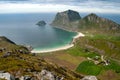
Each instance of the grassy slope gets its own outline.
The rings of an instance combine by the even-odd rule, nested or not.
[[[114,80],[120,79],[120,77],[118,77],[120,74],[120,37],[118,36],[109,35],[105,34],[107,35],[99,34],[86,34],[87,36],[83,38],[78,38],[80,39],[76,40],[76,46],[72,48],[69,51],[68,49],[68,53],[74,56],[78,56],[91,57],[91,58],[97,55],[97,56],[102,55],[108,56],[107,57],[110,61],[110,65],[106,66],[100,65],[96,65],[92,62],[86,61],[82,61],[84,62],[80,63],[76,70],[77,71],[84,74],[94,75],[98,75],[99,78],[103,80],[103,79],[105,75],[102,75],[103,73],[107,75],[109,73],[104,73],[110,70],[110,73],[116,76],[117,77],[111,78]],[[106,79],[110,78],[109,77],[109,76],[110,75],[106,76]]]
[[[58,66],[52,63],[48,62],[47,62],[43,59],[39,57],[41,56],[34,56],[31,54],[29,54],[29,52],[25,47],[14,44],[7,41],[3,40],[0,39],[1,40],[0,43],[0,49],[3,48],[5,48],[5,50],[1,52],[0,50],[0,71],[4,71],[9,72],[15,76],[19,76],[18,77],[25,75],[33,75],[32,72],[41,72],[42,69],[46,69],[54,73],[59,76],[65,76],[64,79],[67,80],[79,80],[80,78],[81,76],[78,74],[69,70]],[[8,52],[12,52],[11,53],[9,56],[5,57],[2,56]],[[22,50],[23,52],[21,53],[18,51],[16,50]],[[78,78],[79,76],[79,79]]]
[[[43,56],[47,59],[51,57],[48,56],[54,56],[50,59],[49,60],[53,61],[57,64],[59,64],[63,66],[69,65],[71,64],[74,68],[72,68],[70,69],[75,69],[76,67],[76,71],[81,73],[85,75],[87,74],[92,75],[96,75],[100,78],[98,79],[104,80],[103,78],[105,77],[106,80],[110,77],[112,77],[109,74],[115,75],[114,78],[111,79],[115,80],[120,79],[119,74],[120,76],[120,63],[119,65],[120,57],[119,59],[120,55],[119,51],[120,49],[120,41],[119,36],[115,36],[106,34],[107,35],[99,34],[92,34],[86,33],[88,34],[84,33],[88,36],[81,38],[77,39],[74,47],[71,48],[67,50],[63,51],[53,52],[50,54]],[[87,61],[87,57],[95,58],[93,57],[98,56],[100,56],[101,54],[106,55],[108,60],[110,60],[110,65],[106,66],[100,65],[96,65],[92,62]],[[87,47],[84,45],[88,45],[93,47],[91,48]],[[70,64],[65,64],[64,64],[60,62],[66,62]],[[82,57],[80,58],[78,60],[78,57]],[[66,66],[68,67],[70,68],[70,66]],[[58,60],[58,61],[54,61],[56,60]],[[114,51],[114,55],[113,53]],[[117,49],[114,49],[115,48]],[[77,66],[74,66],[75,65]]]
[[[114,59],[120,60],[120,38],[119,40],[120,37],[118,36],[114,37],[116,36],[103,35],[97,34],[95,35],[87,36],[84,38],[80,38],[80,40],[76,43],[78,44],[83,48],[88,50],[89,51],[95,52],[100,54],[101,55],[105,55]]]
[[[77,67],[77,71],[80,72],[82,72],[84,74],[89,74],[98,75],[98,77],[102,80],[109,80],[109,78],[113,79],[114,80],[120,79],[120,77],[117,77],[120,75],[119,71],[120,63],[120,28],[118,28],[118,26],[120,27],[120,25],[115,23],[113,21],[98,17],[98,16],[94,14],[91,14],[85,17],[81,20],[79,22],[78,26],[76,30],[82,32],[87,36],[83,38],[78,38],[80,39],[76,40],[75,47],[74,47],[70,49],[65,51],[61,51],[61,53],[66,54],[68,54],[74,57],[81,57],[85,58],[84,61],[82,60],[83,61],[77,60],[80,61],[80,64],[76,63],[76,65],[80,65]],[[110,59],[111,65],[105,67],[101,65],[96,65],[91,62],[85,61],[87,60],[86,57],[90,57],[92,58],[96,56],[96,55],[99,56],[99,55],[103,55],[107,56],[108,59]],[[67,58],[65,57],[61,58],[65,61],[68,61],[66,60]],[[67,31],[72,29],[68,27]],[[113,75],[115,75],[111,77],[110,72]],[[88,66],[92,66],[93,67],[88,67]],[[72,27],[75,27],[76,23],[75,25]],[[58,53],[60,52],[56,52],[56,54]],[[82,66],[82,70],[81,68]]]

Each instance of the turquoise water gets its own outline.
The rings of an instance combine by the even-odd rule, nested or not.
[[[38,50],[49,49],[63,46],[70,43],[74,35],[75,37],[76,33],[70,32],[63,30],[55,28],[49,25],[52,21],[54,19],[55,15],[54,13],[30,13],[28,14],[0,14],[0,36],[5,36],[11,40],[18,44],[24,45],[28,45],[32,46],[35,50]],[[104,17],[112,20],[118,23],[120,23],[120,14],[96,14],[102,17]],[[41,20],[45,20],[47,24],[45,27],[40,27],[36,25],[35,24],[39,21]],[[80,13],[83,18],[85,16],[89,13]]]
[[[53,48],[60,47],[62,46],[70,43],[73,37],[74,35],[75,37],[76,33],[70,32],[63,30],[55,28],[49,25],[52,21],[52,19],[54,19],[55,14],[45,13],[41,13],[37,14],[39,13],[34,14],[30,13],[32,14],[0,14],[0,36],[5,36],[9,38],[11,40],[18,44],[24,45],[28,45],[32,46],[35,50],[40,50]],[[43,27],[44,26],[38,27],[40,26],[34,25],[39,21],[41,20],[45,20],[47,23],[47,25]]]

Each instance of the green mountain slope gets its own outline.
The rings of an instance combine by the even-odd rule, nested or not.
[[[79,21],[78,25],[78,29],[81,30],[82,29],[87,30],[91,30],[89,29],[94,30],[96,30],[97,33],[97,31],[100,32],[98,31],[108,32],[117,33],[115,32],[120,32],[120,25],[108,19],[104,18],[102,18],[98,16],[95,14],[92,13],[88,15]]]

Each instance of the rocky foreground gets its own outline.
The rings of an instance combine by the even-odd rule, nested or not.
[[[5,37],[0,37],[0,80],[2,79],[9,80],[81,80],[79,79],[85,80],[89,77],[89,80],[97,80],[95,76],[92,76],[85,77],[77,73],[65,68],[58,66],[55,64],[48,62],[47,62],[43,59],[37,56],[35,56],[37,55],[33,53],[29,53],[31,52],[25,47],[18,45],[16,45],[16,44]]]

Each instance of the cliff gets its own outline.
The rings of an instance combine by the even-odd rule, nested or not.
[[[73,23],[81,19],[81,18],[78,12],[72,10],[68,10],[66,11],[57,13],[55,17],[55,18],[51,24],[53,26],[57,27],[58,28],[67,29],[71,29],[75,30],[75,27],[73,27]]]

